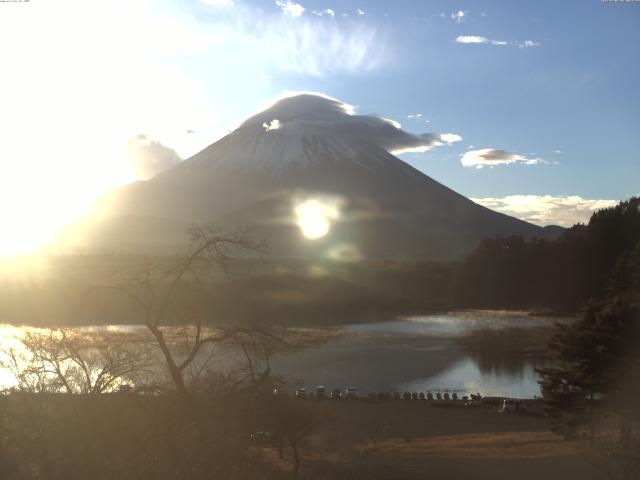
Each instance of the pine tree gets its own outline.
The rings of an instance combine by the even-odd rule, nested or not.
[[[582,318],[570,325],[558,325],[549,345],[549,351],[553,367],[539,369],[541,387],[552,429],[568,438],[574,437],[582,425],[589,424],[592,442],[594,431],[594,406],[616,412],[621,419],[620,439],[623,444],[628,443],[632,425],[640,413],[637,399],[640,392],[640,297],[640,246],[636,246],[631,252],[621,255],[611,275],[611,279],[606,298],[598,302],[592,301],[585,306]]]

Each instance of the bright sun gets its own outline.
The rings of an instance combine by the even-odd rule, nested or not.
[[[295,212],[297,220],[297,224],[306,238],[311,239],[317,239],[326,235],[330,230],[331,226],[331,222],[337,219],[339,215],[337,206],[322,201],[318,199],[310,199],[298,204],[295,208]]]
[[[2,137],[0,144],[0,220],[2,224],[0,238],[0,258],[22,253],[33,253],[45,246],[51,246],[64,227],[93,212],[91,206],[102,194],[136,179],[131,169],[127,149],[127,140],[140,133],[162,138],[175,148],[180,148],[186,126],[201,125],[211,113],[202,103],[200,92],[192,85],[199,83],[174,67],[184,61],[179,56],[202,40],[199,35],[178,29],[173,7],[157,8],[149,2],[131,2],[124,17],[118,2],[91,2],[84,0],[71,0],[60,2],[31,2],[28,8],[3,8],[0,17],[0,45],[13,47],[3,50],[0,96],[0,130]]]

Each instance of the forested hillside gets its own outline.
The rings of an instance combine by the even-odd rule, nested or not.
[[[587,225],[578,224],[564,232],[559,238],[552,240],[536,239],[528,242],[519,236],[484,240],[460,265],[454,284],[454,305],[460,307],[523,308],[549,308],[566,311],[576,311],[587,299],[602,297],[613,271],[623,267],[629,259],[640,252],[640,198],[634,197],[615,206],[595,212]]]

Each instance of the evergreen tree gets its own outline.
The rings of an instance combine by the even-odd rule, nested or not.
[[[592,440],[594,406],[616,412],[621,419],[620,438],[624,445],[628,443],[633,422],[638,419],[640,412],[637,399],[640,392],[640,285],[640,246],[636,246],[630,253],[621,255],[610,277],[610,284],[605,300],[588,302],[581,319],[571,324],[558,325],[549,345],[553,367],[539,369],[541,387],[548,415],[552,423],[552,430],[569,438],[576,434],[581,425],[590,423]]]

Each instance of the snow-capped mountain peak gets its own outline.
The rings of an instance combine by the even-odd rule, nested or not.
[[[291,167],[302,167],[319,162],[354,162],[367,169],[374,169],[389,158],[388,154],[396,151],[423,150],[459,140],[460,136],[449,134],[426,133],[417,135],[402,130],[398,122],[371,115],[355,115],[353,107],[330,97],[314,94],[301,94],[279,100],[270,107],[246,119],[236,130],[198,154],[183,168],[190,169],[204,167],[211,171],[220,167],[247,169],[257,168],[270,175],[280,175]]]
[[[420,172],[393,155],[394,151],[415,148],[426,149],[459,139],[456,135],[429,133],[417,135],[404,131],[398,123],[371,115],[356,115],[347,104],[322,96],[305,94],[283,99],[245,121],[231,133],[190,158],[147,181],[134,183],[114,192],[110,199],[110,215],[100,227],[89,229],[84,238],[92,247],[141,251],[178,251],[185,243],[184,228],[195,223],[213,224],[227,228],[249,228],[269,241],[271,255],[281,258],[333,258],[334,249],[347,248],[358,258],[381,259],[456,259],[470,251],[480,239],[497,235],[546,236],[542,228],[484,208]],[[300,205],[312,205],[328,198],[339,201],[341,214],[331,219],[332,226],[317,238],[301,234],[296,218]]]

